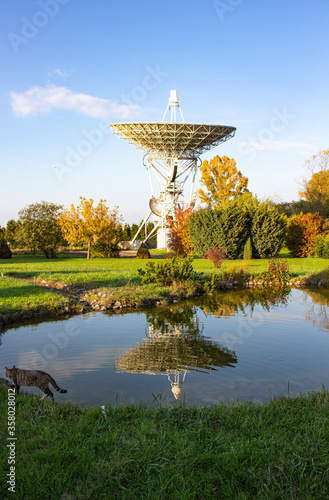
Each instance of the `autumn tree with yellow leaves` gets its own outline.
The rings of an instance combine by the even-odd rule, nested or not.
[[[329,150],[322,150],[305,161],[305,165],[310,178],[303,177],[300,183],[302,188],[299,192],[299,196],[301,200],[306,200],[310,205],[310,211],[317,212],[322,216],[327,217],[329,213]]]
[[[200,183],[205,189],[200,189],[196,192],[202,202],[207,204],[208,206],[217,207],[230,200],[245,193],[250,193],[247,188],[248,182],[248,178],[244,177],[241,172],[237,169],[235,160],[224,156],[222,157],[216,156],[209,161],[204,161],[200,169],[202,176]]]
[[[69,209],[62,211],[58,217],[58,223],[61,228],[63,236],[68,243],[72,245],[76,245],[80,244],[88,246],[87,258],[89,259],[91,254],[91,247],[97,247],[102,249],[102,254],[109,257],[118,255],[118,249],[119,237],[121,226],[121,220],[118,215],[118,211],[117,207],[111,211],[105,204],[106,200],[100,200],[97,206],[94,206],[94,200],[80,197],[80,204],[76,207],[72,204]]]

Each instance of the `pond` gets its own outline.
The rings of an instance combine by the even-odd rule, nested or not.
[[[0,355],[1,377],[5,377],[5,366],[10,368],[14,365],[22,369],[37,369],[49,372],[61,388],[67,389],[67,395],[53,391],[57,401],[71,400],[88,405],[102,405],[108,402],[149,404],[157,400],[166,405],[178,399],[185,400],[187,404],[208,404],[250,400],[263,403],[275,396],[288,393],[292,395],[320,389],[321,385],[329,386],[329,291],[317,289],[313,290],[289,289],[280,290],[255,288],[220,293],[193,301],[181,302],[137,312],[103,313],[95,312],[62,320],[42,322],[11,327],[1,335]],[[43,395],[37,388],[22,388],[30,392]]]

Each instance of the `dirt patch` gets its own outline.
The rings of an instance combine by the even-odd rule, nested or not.
[[[132,258],[136,257],[137,253],[137,251],[135,250],[121,250],[119,254],[120,257]]]

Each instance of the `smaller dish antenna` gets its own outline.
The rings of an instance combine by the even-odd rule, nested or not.
[[[132,242],[132,247],[143,229],[145,227],[145,235],[144,242],[150,239],[157,231],[157,248],[167,248],[169,230],[167,226],[168,217],[173,218],[176,210],[182,203],[189,205],[195,203],[194,188],[196,174],[198,167],[202,164],[199,155],[226,141],[235,135],[236,128],[230,126],[189,123],[185,122],[179,103],[178,90],[171,90],[168,104],[161,122],[136,122],[116,123],[111,125],[112,132],[144,152],[144,164],[148,171],[151,190],[151,197],[149,203],[149,210]],[[148,235],[146,231],[147,223],[153,215],[155,227]],[[183,192],[188,180],[190,181],[189,197],[183,199]],[[183,122],[176,122],[178,109]],[[169,111],[171,121],[164,121]],[[157,190],[154,188],[157,182]]]

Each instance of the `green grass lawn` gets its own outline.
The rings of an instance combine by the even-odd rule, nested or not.
[[[38,279],[68,284],[81,284],[117,286],[121,286],[129,280],[134,282],[138,276],[137,270],[145,265],[145,261],[131,258],[109,259],[91,259],[71,257],[66,255],[53,260],[47,259],[41,256],[15,256],[9,260],[0,260],[0,272],[8,276],[15,277],[26,277],[33,278],[35,275]],[[136,282],[141,282],[138,278]]]
[[[16,395],[15,416],[16,431],[15,494],[6,490],[8,467],[7,389],[0,382],[0,434],[1,448],[0,457],[1,498],[33,499],[158,499],[196,500],[201,499],[290,499],[303,500],[328,498],[329,484],[329,392],[323,389],[317,393],[294,398],[284,397],[276,399],[265,405],[243,404],[188,407],[178,402],[171,407],[116,406],[106,405],[106,416],[98,407],[83,409],[72,403],[58,404],[27,394]]]
[[[16,319],[25,318],[42,317],[47,315],[47,313],[52,314],[57,311],[64,312],[64,308],[69,305],[69,299],[60,295],[47,290],[43,287],[37,286],[24,280],[19,280],[5,276],[0,278],[0,319],[9,319],[12,321]]]
[[[32,278],[36,275],[37,279],[68,284],[80,284],[100,286],[106,285],[116,287],[124,285],[129,281],[134,284],[140,284],[141,281],[137,271],[146,265],[147,260],[134,258],[94,259],[79,258],[61,254],[59,258],[52,260],[39,256],[14,256],[12,260],[0,259],[0,271],[7,276]],[[321,272],[329,266],[329,260],[320,258],[292,258],[282,251],[278,258],[288,258],[290,264],[291,272],[294,277],[303,277]],[[248,261],[224,261],[221,270],[244,264],[249,266],[250,274],[256,277],[262,272],[267,270],[268,260],[264,259],[256,259]],[[194,269],[199,272],[203,272],[207,275],[215,271],[212,261],[196,258],[193,263]],[[166,254],[161,255],[154,251],[157,258],[166,258]]]

